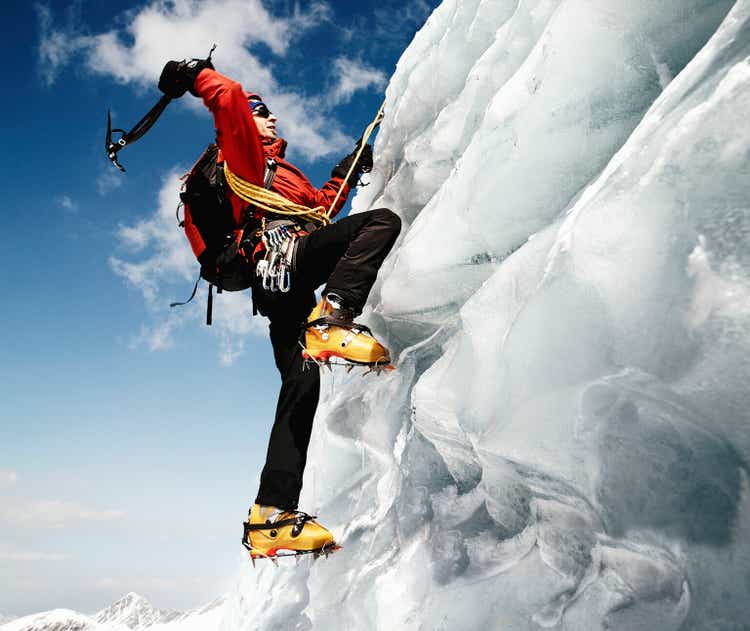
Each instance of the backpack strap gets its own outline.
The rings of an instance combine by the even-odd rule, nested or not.
[[[173,302],[169,304],[170,308],[177,306],[182,306],[192,301],[196,294],[197,288],[201,278],[200,272],[198,278],[196,281],[194,287],[190,296],[186,301],[180,302]]]
[[[264,177],[264,189],[270,189],[275,179],[278,164],[274,158],[268,157],[266,160],[265,172]]]
[[[212,318],[213,296],[213,284],[209,283],[208,291],[207,306],[206,323],[209,327],[212,323]]]

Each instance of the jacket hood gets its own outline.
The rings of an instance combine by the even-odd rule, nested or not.
[[[287,145],[287,141],[280,137],[278,138],[262,138],[261,141],[263,146],[264,154],[268,157],[277,158],[284,158]]]

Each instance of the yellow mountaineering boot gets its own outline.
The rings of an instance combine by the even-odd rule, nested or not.
[[[341,307],[339,299],[332,293],[322,299],[309,315],[305,329],[305,348],[302,356],[317,363],[332,363],[331,358],[339,358],[345,361],[337,363],[368,366],[391,369],[389,351],[375,339],[368,327],[353,322],[353,312]]]
[[[292,510],[287,511],[271,506],[263,506],[256,503],[251,509],[248,519],[244,524],[243,544],[250,552],[252,559],[267,557],[271,558],[310,553],[325,553],[337,550],[332,533],[315,521],[314,517],[300,511]]]

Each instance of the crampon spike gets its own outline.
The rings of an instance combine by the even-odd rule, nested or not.
[[[386,360],[380,360],[372,364],[351,362],[339,357],[330,357],[323,360],[317,359],[312,355],[308,353],[302,342],[298,343],[303,350],[303,368],[309,368],[313,365],[317,365],[321,369],[326,368],[332,372],[334,367],[340,367],[345,368],[348,374],[355,368],[360,368],[364,370],[362,377],[372,372],[380,374],[384,371],[388,371],[395,370],[395,366],[389,363],[385,363]],[[333,361],[333,359],[338,359],[341,361]]]
[[[278,560],[281,559],[294,557],[297,566],[303,556],[312,555],[313,562],[323,555],[327,558],[332,554],[342,548],[337,544],[333,543],[320,549],[314,550],[302,551],[282,550],[272,555],[266,555],[259,552],[251,552],[251,560],[254,568],[257,560],[264,559],[268,559],[277,567],[279,567]]]

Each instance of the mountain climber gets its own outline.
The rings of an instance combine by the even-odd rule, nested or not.
[[[258,494],[245,525],[243,542],[253,557],[274,557],[280,549],[299,553],[335,550],[333,535],[310,515],[297,510],[313,421],[319,398],[319,364],[335,362],[379,368],[390,363],[389,353],[355,317],[360,314],[381,265],[400,233],[400,218],[385,207],[356,214],[319,228],[307,218],[272,213],[245,202],[231,187],[227,189],[238,237],[231,242],[247,254],[247,265],[258,274],[252,288],[254,307],[270,319],[269,331],[275,359],[282,383]],[[187,92],[201,98],[214,117],[219,154],[217,161],[223,163],[228,182],[230,176],[274,192],[293,203],[312,208],[329,206],[338,197],[332,214],[339,212],[362,173],[373,167],[371,146],[359,147],[334,167],[330,181],[317,190],[299,169],[284,159],[287,142],[277,135],[277,120],[258,94],[245,92],[241,85],[217,72],[209,60],[171,61],[164,66],[159,82],[160,90],[173,99]],[[187,232],[197,257],[202,244]],[[279,260],[290,262],[288,267],[268,273]],[[316,305],[314,290],[325,283],[321,301]]]

